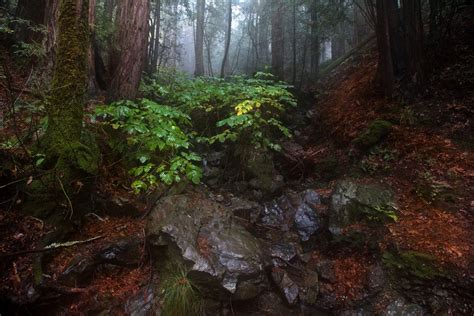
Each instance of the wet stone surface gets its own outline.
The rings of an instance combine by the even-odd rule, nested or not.
[[[264,254],[260,241],[252,235],[234,219],[232,212],[222,205],[207,198],[204,194],[197,193],[167,197],[161,200],[151,213],[147,225],[147,237],[153,249],[153,254],[157,261],[180,262],[186,265],[188,269],[188,276],[203,292],[207,296],[219,298],[229,296],[234,300],[241,300],[254,298],[269,285],[265,272],[265,267],[269,265],[269,260]]]

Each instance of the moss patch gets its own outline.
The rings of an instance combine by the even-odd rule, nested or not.
[[[442,269],[438,266],[436,258],[427,254],[414,251],[405,251],[397,254],[388,252],[384,253],[382,258],[384,265],[392,271],[394,277],[412,277],[424,280],[432,280],[438,277],[444,276]]]
[[[374,120],[370,125],[367,130],[366,130],[354,140],[355,144],[363,148],[369,148],[377,144],[385,137],[391,132],[393,126],[390,122],[382,120]]]

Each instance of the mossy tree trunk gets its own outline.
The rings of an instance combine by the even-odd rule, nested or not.
[[[68,182],[63,185],[68,185],[75,171],[80,170],[92,173],[96,170],[96,156],[90,143],[84,144],[83,125],[83,118],[88,75],[88,67],[87,62],[89,42],[88,16],[89,4],[88,0],[61,0],[59,11],[57,48],[52,82],[51,93],[45,105],[48,117],[48,126],[41,145],[42,149],[46,155],[49,166],[55,169],[56,175]]]

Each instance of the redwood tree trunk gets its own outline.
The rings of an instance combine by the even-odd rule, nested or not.
[[[283,0],[275,0],[275,4],[272,7],[272,17],[271,21],[272,27],[271,33],[272,55],[272,70],[274,75],[279,79],[284,80],[284,44],[285,46],[284,37],[284,20],[283,18],[285,13],[284,10],[285,5]]]
[[[423,29],[421,15],[421,5],[420,0],[403,0],[403,13],[405,29],[405,34],[408,69],[408,73],[412,82],[416,85],[422,84],[424,77],[422,66],[423,54]]]
[[[268,12],[269,6],[266,0],[260,0],[258,10],[258,23],[257,27],[258,29],[257,33],[258,41],[257,39],[258,45],[258,52],[259,60],[257,61],[259,68],[263,68],[263,66],[267,66],[269,63],[269,23]]]
[[[118,39],[119,55],[117,60],[118,64],[114,72],[109,93],[110,100],[125,99],[133,99],[137,97],[142,72],[144,69],[148,44],[149,25],[148,21],[150,9],[149,0],[122,0],[119,4],[117,12]]]
[[[310,43],[311,49],[310,66],[311,80],[317,80],[319,75],[320,48],[319,30],[318,25],[319,24],[318,13],[319,0],[313,0],[310,8],[311,12],[311,45]]]
[[[205,12],[205,0],[198,0],[196,6],[196,25],[195,48],[195,75],[196,77],[204,75],[204,34]]]
[[[390,41],[388,15],[387,1],[383,0],[376,0],[376,6],[377,16],[376,31],[378,54],[378,59],[377,80],[381,85],[386,96],[390,97],[393,95],[394,83],[394,76]]]

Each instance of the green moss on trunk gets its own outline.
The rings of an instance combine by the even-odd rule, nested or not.
[[[83,122],[85,99],[87,88],[87,58],[89,37],[88,22],[88,0],[61,0],[60,13],[58,24],[58,45],[52,83],[51,94],[45,105],[48,117],[48,127],[41,146],[50,165],[56,170],[58,175],[67,182],[72,179],[77,170],[93,174],[97,169],[97,149],[90,137],[84,143]]]

